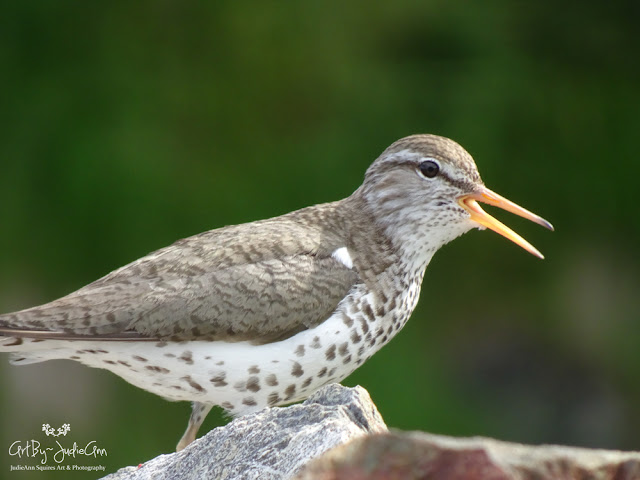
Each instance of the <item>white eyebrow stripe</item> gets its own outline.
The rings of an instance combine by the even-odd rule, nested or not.
[[[338,261],[344,265],[349,269],[353,269],[353,262],[351,257],[346,247],[342,247],[337,249],[333,252],[331,256]]]

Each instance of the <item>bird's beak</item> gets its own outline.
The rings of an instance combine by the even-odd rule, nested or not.
[[[481,208],[477,202],[481,202],[498,207],[532,221],[548,229],[553,231],[553,227],[549,222],[486,188],[482,187],[480,190],[472,194],[464,195],[458,198],[458,202],[470,215],[471,220],[484,227],[488,228],[505,237],[539,258],[544,259],[543,255],[534,247],[519,235],[496,219],[488,214]]]

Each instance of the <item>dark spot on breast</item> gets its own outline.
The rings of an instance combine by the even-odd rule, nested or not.
[[[269,406],[273,406],[278,404],[278,403],[282,401],[281,397],[275,392],[271,393],[270,393],[268,397],[268,402]]]
[[[317,377],[322,378],[325,374],[326,376],[327,371],[327,367],[323,367],[318,373]]]
[[[359,343],[362,339],[362,338],[358,333],[356,330],[353,330],[350,337],[352,342],[355,344]]]
[[[371,307],[368,303],[364,303],[361,309],[364,314],[371,323],[375,320],[375,316],[373,311]]]
[[[225,364],[225,362],[223,361],[219,361],[215,363],[217,364],[215,365],[221,366]]]
[[[146,371],[147,370],[152,371],[159,373],[163,373],[165,374],[171,372],[167,369],[162,367],[156,366],[145,366]]]
[[[342,356],[344,356],[348,354],[348,342],[345,342],[341,344],[338,350],[339,354]]]
[[[228,410],[232,410],[234,409],[234,405],[231,403],[227,401],[223,402],[219,405],[224,409]]]
[[[155,346],[159,348],[162,348],[167,346],[168,344],[169,343],[165,341],[161,341],[155,344]]]
[[[189,376],[185,376],[185,377],[180,378],[185,381],[194,389],[201,393],[207,392],[206,391],[201,385],[196,382]]]
[[[229,384],[225,381],[226,379],[226,374],[227,373],[223,372],[217,375],[216,375],[210,379],[210,382],[216,387],[224,387],[228,385]]]
[[[68,357],[73,360],[79,360],[81,357],[75,355],[73,356]]]
[[[298,345],[294,352],[296,356],[301,357],[305,355],[305,349],[304,345]]]
[[[308,377],[302,384],[301,387],[304,388],[308,387],[311,383],[313,379],[312,377]]]
[[[352,358],[352,356],[351,355],[347,355],[343,360],[343,364],[347,364],[351,362]]]
[[[342,320],[345,325],[350,328],[353,324],[354,323],[352,318],[343,313],[342,316]]]
[[[168,358],[175,358],[175,354],[171,353],[165,353],[164,356]]]
[[[293,369],[292,367],[291,373],[293,376],[298,377],[302,376],[304,373],[304,372],[301,366],[298,362],[294,362]]]
[[[317,336],[315,336],[310,346],[314,349],[318,349],[321,348],[320,338]]]
[[[253,397],[247,397],[243,399],[242,404],[249,406],[256,406],[257,404]]]
[[[394,310],[396,307],[396,301],[395,297],[393,297],[388,307],[388,310]]]
[[[132,356],[133,359],[141,362],[145,362],[149,361],[147,359],[137,355]]]
[[[256,374],[260,373],[260,369],[257,365],[253,365],[248,368],[248,373],[251,374]]]
[[[192,353],[191,351],[186,351],[182,353],[182,354],[178,359],[182,361],[183,361],[189,365],[191,365],[195,362],[193,362]]]
[[[369,327],[367,323],[364,318],[360,317],[359,319],[361,326],[363,334],[367,334],[369,331]]]
[[[291,399],[295,394],[296,390],[296,386],[295,384],[291,384],[286,388],[284,394],[285,392],[286,397],[284,399],[285,401]]]
[[[265,381],[267,385],[272,386],[277,386],[278,384],[277,378],[274,374],[270,374],[266,377]]]
[[[255,377],[250,377],[247,381],[246,386],[247,390],[249,390],[253,392],[256,392],[260,390],[259,379],[257,376],[253,376]]]
[[[326,350],[325,355],[326,359],[330,361],[334,360],[336,355],[335,354],[336,350],[336,346],[337,345],[333,344]]]
[[[103,360],[103,364],[104,363],[112,365],[115,365],[116,363],[115,361],[109,360]]]
[[[3,346],[17,346],[23,344],[23,339],[21,338],[14,338],[13,341],[6,343],[3,344]]]
[[[379,305],[378,305],[376,309],[376,313],[378,317],[382,317],[385,315],[386,311],[383,305],[381,304]]]

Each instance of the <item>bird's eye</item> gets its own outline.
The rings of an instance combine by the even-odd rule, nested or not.
[[[440,166],[434,161],[432,160],[428,160],[421,162],[418,166],[418,170],[424,177],[431,178],[435,177],[438,174]]]

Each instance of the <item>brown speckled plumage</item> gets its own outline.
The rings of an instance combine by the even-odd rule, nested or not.
[[[69,295],[44,305],[0,317],[0,325],[30,331],[57,332],[58,338],[96,336],[102,339],[169,339],[174,341],[200,339],[235,341],[246,340],[262,343],[289,336],[304,328],[313,327],[327,318],[358,278],[356,273],[331,257],[332,252],[345,244],[346,239],[332,222],[339,216],[340,203],[335,202],[302,210],[272,219],[213,230],[181,240],[113,272]]]
[[[218,405],[235,415],[303,399],[323,385],[343,379],[392,338],[407,321],[417,302],[424,271],[436,249],[477,225],[455,199],[483,187],[474,162],[464,149],[449,139],[431,135],[416,135],[399,140],[384,151],[367,171],[362,186],[346,199],[302,209],[279,217],[209,231],[179,241],[119,269],[69,295],[47,304],[0,316],[0,351],[11,352],[15,365],[65,357],[114,372],[135,385],[172,400],[193,400],[193,414],[178,449],[192,441],[212,405]],[[425,178],[417,166],[427,158],[436,161],[441,169],[437,178]]]

